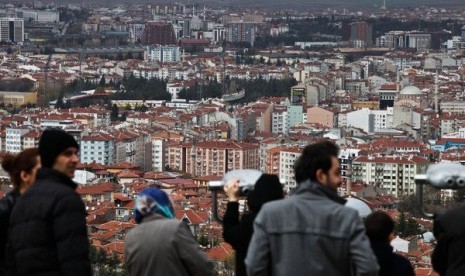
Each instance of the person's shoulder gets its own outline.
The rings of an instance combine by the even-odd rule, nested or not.
[[[454,219],[459,217],[461,218],[465,218],[465,206],[464,206],[452,210],[446,213],[439,216],[440,218],[442,217],[447,219],[448,218],[454,218]]]
[[[455,209],[443,214],[438,215],[435,219],[435,223],[439,223],[444,227],[462,225],[462,223],[461,222],[465,220],[465,207],[461,207],[456,209]]]
[[[409,260],[406,258],[398,254],[394,253],[393,252],[394,265],[396,266],[395,268],[398,273],[397,275],[412,275],[407,272],[409,272],[413,271],[413,268]]]
[[[189,226],[185,223],[176,219],[158,218],[160,219],[154,219],[147,221],[142,222],[139,226],[142,228],[159,228],[164,230],[162,231],[166,231],[173,232],[178,231],[181,227],[185,226],[187,227]]]
[[[258,213],[264,213],[271,212],[275,213],[277,211],[282,210],[289,206],[291,206],[295,204],[292,199],[293,198],[288,198],[286,199],[276,200],[265,203],[261,208],[260,212]]]

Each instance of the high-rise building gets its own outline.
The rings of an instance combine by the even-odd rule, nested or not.
[[[175,19],[176,27],[175,25],[176,31],[176,37],[177,39],[186,38],[190,38],[191,36],[191,21],[187,19],[177,19],[176,21]]]
[[[225,39],[226,35],[226,30],[222,24],[217,24],[213,26],[213,42],[221,42]]]
[[[235,43],[241,43],[246,42],[253,46],[255,38],[255,25],[254,23],[244,22],[232,22],[234,23],[229,23],[227,30],[227,41]]]
[[[20,43],[24,41],[24,20],[19,18],[0,18],[0,41],[7,42],[13,42]]]
[[[354,22],[350,24],[349,23],[350,29],[350,41],[357,45],[361,47],[368,47],[372,45],[372,39],[373,41],[372,35],[373,31],[372,28],[372,24],[362,21],[358,21],[360,22]]]
[[[141,42],[143,44],[150,44],[157,45],[155,44],[163,45],[176,44],[176,41],[173,27],[170,23],[156,22],[148,22],[145,27],[142,35]]]

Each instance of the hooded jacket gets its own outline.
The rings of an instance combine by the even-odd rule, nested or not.
[[[385,242],[372,242],[371,246],[377,258],[378,262],[380,266],[380,272],[379,276],[395,276],[399,275],[406,276],[414,276],[415,274],[413,269],[409,261],[405,258],[393,252],[393,247],[389,243]]]
[[[243,215],[240,221],[239,218],[239,202],[229,202],[223,220],[223,238],[236,250],[236,276],[247,276],[244,262],[249,244],[253,234],[253,223],[256,216],[260,210],[263,204],[273,200],[283,199],[283,189],[278,177],[274,175],[263,174],[256,183],[254,189],[248,195],[247,202],[250,212]]]
[[[35,184],[20,197],[13,210],[10,220],[10,228],[9,233],[11,248],[11,254],[14,258],[18,275],[38,276],[71,275],[82,276],[91,275],[91,269],[89,259],[89,244],[87,235],[85,207],[82,200],[75,190],[77,186],[69,177],[55,170],[43,167],[38,171]]]
[[[434,270],[443,276],[460,276],[464,275],[465,269],[465,253],[463,249],[465,246],[465,207],[461,207],[456,209],[435,217],[434,224],[434,235],[437,239],[437,244],[432,255],[432,263]]]
[[[345,200],[337,196],[335,192],[320,184],[309,181],[300,183],[293,195],[287,199],[268,203],[263,206],[254,223],[254,233],[250,244],[245,262],[249,276],[262,275],[288,276],[311,275],[346,276],[353,275],[378,276],[378,265],[365,232],[363,224],[356,210],[343,206]]]

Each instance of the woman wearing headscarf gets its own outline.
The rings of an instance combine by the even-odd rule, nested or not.
[[[247,203],[250,211],[246,213],[239,220],[239,186],[238,179],[234,179],[225,185],[224,189],[228,197],[228,201],[226,212],[223,219],[223,234],[224,240],[230,244],[236,251],[236,276],[247,276],[244,261],[253,232],[253,223],[256,216],[261,209],[262,205],[270,201],[282,199],[284,195],[282,185],[276,175],[268,174],[264,174],[257,180],[253,190],[248,193],[247,198]]]
[[[130,231],[125,238],[125,258],[128,275],[133,276],[172,275],[212,275],[212,264],[201,250],[198,244],[194,238],[188,226],[183,222],[176,220],[174,211],[168,195],[164,191],[152,188],[149,188],[142,191],[137,197],[134,212],[135,221],[140,224]]]

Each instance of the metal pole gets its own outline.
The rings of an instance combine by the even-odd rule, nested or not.
[[[213,199],[212,206],[212,215],[214,219],[221,223],[223,222],[223,219],[219,217],[218,212],[217,194],[217,191],[212,191],[212,201]]]
[[[430,218],[434,218],[435,214],[428,212],[425,208],[423,202],[423,187],[426,183],[427,179],[426,175],[416,175],[415,178],[416,188],[416,192],[417,202],[419,205],[421,211],[424,216]]]

